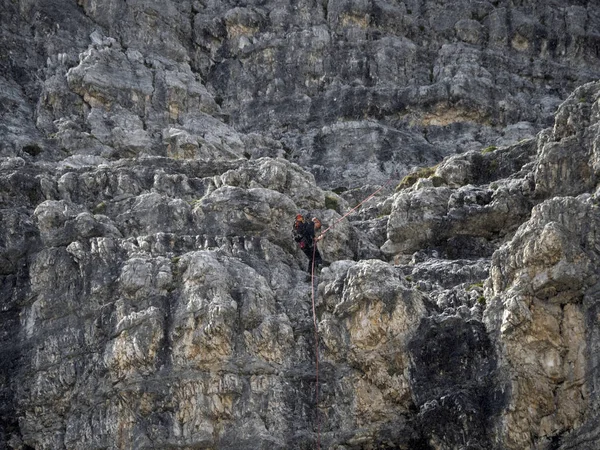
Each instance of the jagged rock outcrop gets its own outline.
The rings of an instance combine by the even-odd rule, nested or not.
[[[535,141],[527,141],[511,147],[487,153],[471,152],[447,158],[438,165],[430,178],[418,181],[409,188],[401,191],[393,197],[393,203],[387,227],[387,241],[382,249],[389,254],[413,252],[428,246],[436,248],[451,258],[464,257],[490,256],[497,246],[497,242],[514,232],[516,227],[526,220],[534,203],[535,186],[531,170],[527,170],[536,155]]]
[[[0,4],[0,449],[275,449],[572,449],[595,450],[600,444],[598,289],[600,268],[598,189],[600,82],[600,69],[597,32],[600,16],[592,2],[425,1],[270,0],[258,2],[201,1],[22,0]],[[313,280],[305,274],[306,258],[291,239],[291,226],[296,212],[322,218],[327,235],[318,245],[327,263]]]
[[[510,406],[504,414],[504,425],[508,444],[513,448],[525,446],[537,439],[561,444],[559,448],[593,448],[598,444],[597,435],[583,424],[598,421],[596,345],[598,289],[598,264],[599,250],[597,236],[599,216],[596,182],[597,116],[599,94],[598,83],[579,88],[559,110],[555,126],[540,142],[539,157],[535,167],[536,192],[546,197],[554,196],[533,208],[531,219],[521,226],[512,240],[494,254],[487,288],[493,300],[488,309],[486,321],[491,332],[497,335],[503,359],[510,369],[506,375],[513,394]],[[564,123],[571,124],[568,133]],[[557,157],[562,150],[564,157]]]
[[[509,374],[512,397],[510,406],[504,414],[504,425],[510,448],[526,447],[535,437],[550,440],[580,426],[591,415],[597,415],[591,407],[589,387],[586,381],[589,368],[586,355],[587,335],[596,328],[587,317],[597,291],[597,265],[598,251],[595,237],[598,218],[597,206],[578,198],[556,198],[545,202],[534,208],[531,219],[521,227],[511,242],[494,254],[490,275],[491,303],[487,311],[489,327],[493,333],[497,333],[505,363],[510,367]]]

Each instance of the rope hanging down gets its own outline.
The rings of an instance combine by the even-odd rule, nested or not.
[[[318,408],[319,406],[319,350],[318,345],[319,339],[315,300],[315,266],[316,242],[313,246],[313,251],[311,267],[311,281],[312,303],[313,318],[315,334],[315,350],[316,372],[315,398],[316,404],[317,436],[317,450],[320,450],[320,436],[321,428]],[[393,173],[386,183],[363,200],[350,210],[321,233],[319,240],[323,238],[325,234],[354,211],[367,201],[373,197],[387,186],[395,177],[396,173]]]
[[[311,282],[312,302],[313,318],[315,334],[315,351],[316,371],[315,398],[317,427],[317,450],[320,450],[320,421],[318,409],[319,403],[319,352],[318,345],[319,339],[316,312],[315,299],[314,273],[315,265],[316,243],[313,247],[313,252],[311,268]]]

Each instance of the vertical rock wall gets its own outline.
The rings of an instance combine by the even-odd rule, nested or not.
[[[595,449],[598,445],[598,159],[599,94],[598,75],[598,12],[593,2],[275,1],[248,2],[194,1],[17,0],[0,4],[0,448],[17,449],[275,449],[524,449]],[[306,258],[291,239],[291,224],[298,211],[334,226],[318,245],[327,263],[312,280],[305,272]],[[394,191],[389,185],[370,198],[383,183],[412,171]],[[343,221],[342,216],[368,197]]]

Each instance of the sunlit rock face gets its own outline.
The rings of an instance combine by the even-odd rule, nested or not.
[[[533,208],[530,219],[521,225],[512,239],[494,253],[485,292],[493,299],[486,311],[486,323],[491,333],[496,336],[502,358],[508,368],[506,380],[511,386],[512,396],[508,409],[503,412],[502,430],[507,448],[521,448],[539,439],[538,446],[568,442],[577,448],[593,448],[598,439],[588,425],[590,418],[597,421],[597,327],[598,265],[600,250],[597,241],[597,232],[600,221],[594,166],[596,161],[598,86],[595,82],[579,89],[559,109],[554,130],[539,136],[538,157],[535,167],[536,195],[550,197]],[[572,121],[571,135],[581,137],[577,141],[564,138],[564,120],[578,110],[580,120],[576,126]],[[559,159],[555,150],[560,148],[571,156]],[[591,103],[582,97],[591,92]]]
[[[534,434],[550,441],[556,435],[580,426],[591,411],[591,387],[586,381],[589,375],[587,355],[590,350],[590,316],[595,316],[594,299],[598,281],[597,268],[599,251],[594,243],[599,217],[595,207],[587,200],[571,198],[554,198],[534,208],[531,219],[519,229],[513,240],[494,255],[490,274],[489,287],[494,298],[487,313],[490,329],[499,334],[498,338],[506,364],[512,368],[509,377],[512,393],[511,405],[503,415],[508,448],[521,448],[531,442]]]
[[[276,1],[249,2],[209,1],[22,0],[0,4],[0,449],[339,449],[595,449],[599,447],[599,255],[598,167],[600,91],[596,7],[584,2],[516,2]],[[291,237],[296,213],[322,219],[324,238],[317,244],[325,262],[312,278],[306,271],[308,259]]]

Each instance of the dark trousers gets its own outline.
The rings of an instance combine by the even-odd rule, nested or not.
[[[306,248],[302,249],[305,254],[308,258],[308,263],[307,272],[312,274],[312,269],[313,253],[314,251],[314,265],[315,269],[322,264],[322,258],[319,251],[316,247],[311,246]]]

